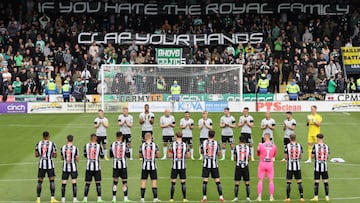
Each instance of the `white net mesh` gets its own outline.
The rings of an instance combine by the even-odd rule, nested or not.
[[[241,65],[175,65],[171,66],[155,65],[140,65],[120,64],[118,65],[102,65],[104,88],[104,95],[124,95],[147,94],[171,94],[171,86],[175,83],[181,87],[181,94],[240,94],[240,79]]]

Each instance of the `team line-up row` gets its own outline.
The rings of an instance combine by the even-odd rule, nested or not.
[[[207,183],[210,175],[215,181],[219,195],[219,201],[224,201],[220,179],[217,157],[222,155],[221,160],[225,159],[225,151],[226,143],[230,143],[232,154],[231,159],[236,161],[235,176],[234,202],[238,201],[239,182],[243,178],[246,188],[246,200],[250,201],[250,181],[248,164],[250,159],[254,159],[252,147],[251,130],[253,126],[253,119],[248,113],[248,109],[244,108],[243,114],[240,118],[239,125],[242,129],[239,144],[235,145],[231,128],[235,128],[235,119],[229,114],[229,108],[224,108],[224,115],[220,120],[220,126],[222,130],[222,147],[214,138],[216,133],[212,129],[212,121],[207,116],[207,112],[203,112],[203,117],[198,122],[200,130],[200,152],[203,163],[202,175],[203,179],[203,195],[202,202],[207,202]],[[160,120],[160,126],[163,130],[164,154],[162,159],[166,159],[166,155],[172,159],[170,202],[174,201],[176,178],[180,177],[182,187],[183,201],[187,203],[186,194],[186,158],[193,158],[192,136],[189,132],[195,125],[189,116],[189,112],[185,112],[185,117],[180,122],[181,131],[175,133],[169,129],[175,128],[175,121],[170,114],[170,110],[166,109],[165,114]],[[87,202],[87,198],[91,181],[95,178],[98,202],[104,202],[101,198],[101,175],[100,158],[107,158],[106,143],[106,129],[109,123],[104,116],[103,111],[99,109],[99,114],[94,123],[96,133],[90,135],[90,142],[84,146],[84,155],[86,159],[85,189],[83,202]],[[134,121],[125,108],[118,119],[121,130],[116,133],[117,140],[111,144],[109,154],[113,161],[113,197],[112,202],[116,202],[116,195],[119,176],[122,180],[124,196],[124,202],[128,202],[127,171],[127,164],[126,157],[132,159],[131,138],[131,128]],[[157,196],[157,169],[155,160],[160,157],[159,146],[153,142],[152,131],[146,124],[153,125],[154,115],[149,112],[149,107],[145,104],[145,111],[140,114],[140,123],[142,127],[143,142],[139,149],[139,156],[142,160],[141,189],[141,202],[144,202],[146,181],[150,175],[152,183],[152,190],[155,202],[160,201]],[[325,199],[329,202],[329,191],[327,167],[327,160],[330,153],[329,148],[323,141],[323,136],[320,132],[321,116],[316,113],[316,106],[312,106],[311,113],[307,118],[307,123],[309,127],[309,142],[314,144],[310,149],[310,154],[315,160],[314,176],[315,182],[314,186],[315,196],[311,201],[318,201],[318,192],[320,176],[323,180],[325,189]],[[284,161],[286,161],[287,196],[285,201],[290,201],[291,180],[294,176],[297,182],[300,195],[300,201],[304,201],[301,174],[300,161],[303,150],[301,144],[297,143],[294,131],[296,124],[291,112],[287,112],[287,118],[284,122]],[[276,123],[266,114],[266,118],[262,122],[263,136],[262,143],[258,145],[257,153],[259,157],[258,176],[258,194],[257,201],[261,201],[263,180],[267,176],[269,183],[270,201],[274,201],[274,168],[273,164],[277,151],[276,145],[272,141],[272,132]],[[36,146],[35,154],[39,159],[39,164],[37,192],[37,202],[40,202],[40,197],[43,179],[47,173],[50,180],[51,202],[59,202],[54,198],[55,188],[54,179],[55,175],[53,158],[57,155],[55,144],[49,140],[49,132],[43,132],[43,139]],[[62,202],[65,202],[65,191],[67,179],[71,176],[73,185],[73,201],[77,203],[77,162],[79,158],[79,149],[73,145],[73,135],[68,135],[68,143],[61,148],[61,156],[64,161],[62,171]],[[169,149],[164,145],[170,142]],[[206,137],[203,130],[205,127]],[[265,120],[270,120],[267,124]],[[307,163],[312,161],[308,159]]]

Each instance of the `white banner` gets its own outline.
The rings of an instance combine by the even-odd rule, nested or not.
[[[173,108],[175,105],[174,103],[168,102],[129,102],[128,104],[129,112],[143,112],[144,110],[144,106],[145,104],[149,104],[150,110],[152,112],[164,112],[165,109],[168,108],[174,111]]]
[[[326,94],[325,100],[330,101],[360,101],[360,93],[337,93],[333,94]]]
[[[85,112],[90,113],[94,113],[98,112],[99,109],[101,109],[101,103],[95,103],[87,102],[85,107],[85,103],[81,102],[62,103],[58,102],[29,102],[28,104],[27,102],[28,113],[83,113]],[[122,108],[127,106],[127,102],[121,102],[117,103],[105,103],[104,111],[107,112],[116,112],[120,113],[122,110]]]

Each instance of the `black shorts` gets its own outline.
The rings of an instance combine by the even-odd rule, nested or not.
[[[127,143],[131,143],[131,134],[123,134],[123,142]]]
[[[221,137],[222,143],[232,143],[230,144],[234,143],[234,139],[233,136],[223,136]]]
[[[245,137],[246,141],[246,143],[251,144],[253,144],[252,135],[249,133],[241,133],[241,136]]]
[[[62,180],[68,180],[70,175],[71,177],[71,179],[77,179],[78,175],[78,172],[77,171],[73,172],[64,172],[63,170],[62,175]]]
[[[55,170],[53,169],[40,169],[39,167],[38,172],[38,178],[44,178],[46,174],[47,174],[49,178],[51,177],[55,177]]]
[[[153,180],[157,180],[158,178],[157,174],[157,170],[142,170],[141,177],[142,180],[146,180],[150,175],[150,179]]]
[[[183,136],[182,141],[188,145],[192,145],[193,143],[192,138],[190,137],[184,137]]]
[[[142,140],[144,143],[145,139],[145,134],[147,133],[151,133],[149,134],[153,135],[153,131],[142,131]]]
[[[179,174],[179,178],[182,179],[186,179],[186,169],[173,169],[171,170],[171,174],[170,178],[172,179],[176,179]]]
[[[107,144],[107,137],[105,136],[97,136],[97,143],[100,144]]]
[[[329,178],[328,176],[328,172],[327,171],[325,172],[320,172],[314,171],[314,179],[316,180],[320,180],[320,176],[323,180],[325,180]]]
[[[200,138],[199,145],[200,143],[200,147],[202,147],[203,142],[208,139],[206,138]]]
[[[120,177],[122,179],[127,179],[128,177],[127,168],[123,168],[125,169],[113,169],[113,178],[117,178]]]
[[[293,171],[287,170],[286,177],[287,180],[291,180],[294,176],[296,180],[298,180],[302,179],[301,170]]]
[[[95,181],[100,181],[102,180],[101,176],[101,172],[100,170],[98,171],[92,171],[86,170],[85,179],[86,182],[91,182],[93,177],[94,177]]]
[[[162,139],[164,143],[170,142],[174,142],[173,141],[174,136],[163,136]]]
[[[288,138],[284,138],[283,140],[284,146],[285,146],[290,143],[290,139]]]
[[[250,181],[249,169],[247,165],[245,168],[241,168],[240,166],[236,166],[235,171],[234,180],[236,181],[240,181],[242,179],[245,181]]]
[[[220,177],[219,170],[218,168],[207,168],[203,167],[202,172],[202,177],[205,178],[209,178],[210,173],[211,175],[211,177],[214,178],[218,178]]]

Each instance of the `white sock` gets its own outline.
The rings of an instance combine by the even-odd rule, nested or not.
[[[194,149],[193,148],[191,149],[190,150],[191,157],[195,156],[194,155]]]
[[[254,158],[254,149],[255,148],[251,147],[250,146],[251,158]]]
[[[98,201],[101,200],[101,196],[98,196],[97,199]]]
[[[107,157],[107,149],[104,149],[104,156]]]
[[[234,151],[235,150],[231,149],[231,157],[233,157]]]
[[[87,201],[88,198],[86,197],[84,197],[84,201]]]
[[[205,195],[204,194],[203,199],[207,199],[207,196]]]
[[[130,157],[132,160],[133,156],[132,157],[133,153],[133,152],[132,148],[129,148]]]
[[[164,146],[163,149],[163,158],[166,158],[167,152],[167,147]]]
[[[127,201],[128,200],[128,196],[124,196],[124,200]]]
[[[226,149],[222,149],[222,157],[224,158],[225,157]]]
[[[219,199],[220,197],[220,199],[223,198],[223,195],[220,195]]]
[[[113,196],[113,200],[116,200],[116,196]]]

